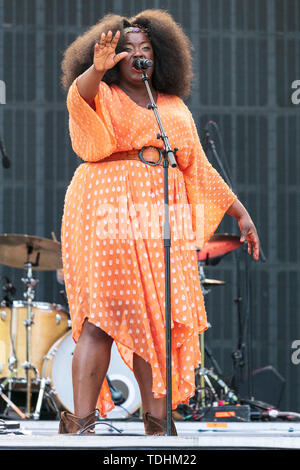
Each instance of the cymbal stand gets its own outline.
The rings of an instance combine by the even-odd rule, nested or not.
[[[196,400],[195,409],[198,410],[208,405],[207,400],[207,395],[210,395],[212,401],[217,403],[221,399],[226,401],[231,404],[235,404],[238,403],[238,398],[234,391],[227,385],[228,384],[212,370],[201,366],[196,369]],[[214,385],[214,382],[218,388],[217,391]],[[204,387],[201,380],[203,376]]]
[[[42,402],[43,402],[46,388],[47,385],[49,385],[49,379],[47,379],[44,377],[42,377],[40,381],[40,387],[37,401],[35,411],[33,415],[33,419],[37,421],[40,417]]]
[[[5,412],[7,412],[8,408],[12,408],[22,419],[26,419],[26,415],[13,403],[10,396],[11,394],[11,380],[13,376],[17,373],[18,369],[14,369],[10,374],[0,385],[0,394],[1,398],[5,401],[7,405],[6,406]],[[5,387],[7,383],[9,386],[9,392],[8,396],[4,394],[3,390],[4,390]]]
[[[238,396],[241,382],[242,383],[244,379],[243,372],[247,361],[248,365],[249,379],[248,385],[249,389],[249,396],[253,396],[253,388],[251,373],[251,358],[252,347],[251,340],[247,352],[246,340],[247,332],[249,340],[250,300],[250,294],[249,292],[250,288],[249,263],[247,253],[247,245],[245,242],[243,248],[245,259],[245,300],[242,296],[241,292],[240,279],[241,279],[239,253],[236,254],[238,281],[238,295],[236,299],[234,299],[237,305],[238,321],[238,340],[237,349],[232,354],[234,374],[233,375],[232,384]],[[244,318],[242,318],[241,306],[244,300],[245,308]],[[248,357],[246,362],[246,354],[248,351]]]
[[[27,271],[27,277],[21,279],[24,284],[26,285],[27,289],[24,293],[24,297],[27,302],[27,318],[24,323],[26,330],[26,362],[22,365],[26,372],[26,389],[27,397],[26,401],[27,417],[31,417],[31,376],[30,371],[33,370],[37,376],[38,373],[37,370],[30,362],[31,354],[31,328],[34,321],[34,316],[32,308],[32,305],[35,294],[35,287],[38,282],[39,281],[32,277],[32,267],[38,264],[39,255],[38,253],[36,263],[25,262],[24,267]],[[28,256],[31,251],[31,246],[28,246]]]
[[[204,343],[204,331],[199,336],[201,355],[201,363],[197,368],[195,372],[196,384],[196,392],[195,396],[196,400],[195,405],[195,411],[202,409],[208,405],[207,400],[209,394],[213,401],[214,402],[218,402],[221,398],[226,401],[232,404],[236,404],[238,402],[238,398],[234,391],[228,386],[222,378],[222,372],[210,349]],[[213,364],[215,371],[207,368],[204,361],[205,357],[206,353]],[[218,390],[214,387],[213,382],[217,385],[223,396],[219,396]],[[211,324],[207,324],[210,328]]]
[[[205,406],[205,375],[200,373],[200,378],[201,398],[201,402],[202,406]],[[205,353],[204,346],[204,331],[200,336],[200,340],[201,360],[201,371],[203,371],[205,367],[204,356],[204,351]]]
[[[201,363],[196,370],[196,412],[201,407],[205,407],[207,403],[206,391],[208,390],[216,403],[220,398],[213,384],[212,379],[222,391],[225,399],[231,403],[236,403],[238,399],[234,392],[221,378],[223,374],[221,369],[210,349],[205,343],[204,338],[205,332],[202,332],[199,336],[200,349],[201,353]],[[210,289],[207,290],[204,285],[205,277],[204,269],[202,263],[198,261],[198,272],[202,291],[204,296],[210,292]],[[205,367],[205,355],[207,355],[213,365],[214,371]],[[208,323],[208,327],[210,328],[212,324]]]

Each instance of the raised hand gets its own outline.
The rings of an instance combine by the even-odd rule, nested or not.
[[[95,44],[94,49],[94,66],[97,71],[104,73],[108,70],[114,67],[117,63],[128,55],[128,52],[122,52],[116,55],[115,51],[120,35],[120,31],[117,31],[114,37],[113,36],[112,31],[109,31],[106,36],[103,32],[100,39],[100,42]]]

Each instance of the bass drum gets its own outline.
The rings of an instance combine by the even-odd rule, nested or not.
[[[0,378],[4,378],[10,376],[9,362],[11,357],[16,357],[18,369],[14,377],[21,380],[26,378],[26,372],[22,365],[26,362],[27,346],[27,330],[25,326],[28,314],[28,302],[14,301],[12,307],[2,307],[0,310]],[[33,302],[31,308],[31,317],[32,322],[30,340],[30,362],[36,369],[40,376],[42,372],[43,359],[52,344],[70,329],[69,323],[68,314],[63,307],[57,304],[52,304],[44,302]]]
[[[64,411],[74,412],[72,381],[72,359],[75,348],[75,343],[72,337],[72,332],[71,330],[55,342],[44,359],[42,377],[49,380],[52,391],[51,397],[60,411]],[[106,415],[108,419],[116,419],[125,418],[136,411],[141,405],[141,400],[139,388],[133,373],[123,361],[114,342],[112,347],[110,364],[107,375],[110,382],[113,387],[122,393],[123,398],[123,402],[120,406],[116,405],[114,409]]]

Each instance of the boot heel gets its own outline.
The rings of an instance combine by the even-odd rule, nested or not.
[[[74,414],[65,411],[61,413],[61,418],[60,420],[58,434],[78,434],[82,430],[91,425],[95,422],[95,410],[86,416],[81,418],[74,415]],[[90,428],[83,432],[86,434],[94,434],[94,428]]]
[[[161,420],[153,416],[148,412],[147,412],[143,414],[144,427],[146,436],[147,435],[156,435],[160,436],[167,435],[166,426],[167,428],[166,423],[167,424],[165,420]],[[172,418],[171,436],[177,436],[177,431],[174,423]]]

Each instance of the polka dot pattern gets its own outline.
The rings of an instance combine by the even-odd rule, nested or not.
[[[73,149],[85,162],[78,167],[67,190],[62,225],[62,250],[66,289],[69,302],[74,341],[78,340],[85,318],[108,333],[115,340],[122,358],[132,370],[133,351],[151,364],[153,379],[153,392],[156,399],[166,395],[165,338],[165,274],[163,237],[164,217],[164,169],[160,166],[153,167],[135,160],[100,162],[111,153],[149,146],[163,146],[156,138],[158,130],[153,111],[138,106],[119,88],[101,83],[95,102],[95,111],[80,97],[75,80],[69,91],[67,102],[70,119],[70,133]],[[195,247],[207,240],[217,227],[227,209],[235,201],[235,196],[208,162],[202,150],[190,112],[180,98],[159,94],[157,105],[163,124],[172,146],[180,148],[177,155],[178,168],[169,168],[169,199],[171,246],[170,252],[171,264],[172,358],[172,406],[187,402],[195,394],[194,370],[200,363],[199,334],[208,327],[198,271]],[[97,405],[103,417],[114,407],[106,380],[102,387]]]

